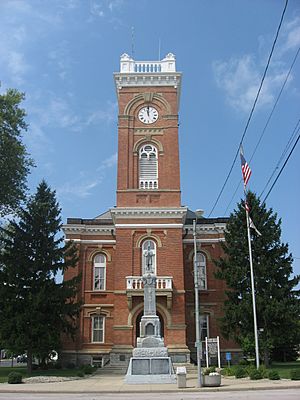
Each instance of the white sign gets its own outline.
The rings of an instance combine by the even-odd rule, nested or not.
[[[218,367],[221,368],[220,361],[220,353],[219,336],[215,337],[217,338],[205,338],[206,359],[207,368],[208,366],[209,368],[209,362],[211,357],[218,357]]]

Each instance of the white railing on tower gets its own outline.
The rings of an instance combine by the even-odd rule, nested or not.
[[[157,73],[176,72],[176,63],[174,54],[168,53],[165,58],[159,61],[136,61],[127,54],[125,52],[120,59],[120,73],[135,73],[139,74],[139,73],[143,74],[148,73]]]
[[[126,279],[126,289],[129,290],[140,290],[144,288],[142,276],[127,276]],[[166,276],[157,276],[156,279],[156,289],[166,289],[171,290],[172,288],[172,277]]]

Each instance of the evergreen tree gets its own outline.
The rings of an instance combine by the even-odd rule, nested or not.
[[[21,141],[22,133],[27,130],[27,125],[25,121],[25,113],[24,109],[20,108],[20,104],[24,99],[24,94],[12,89],[8,89],[5,94],[0,94],[0,184],[0,216],[16,211],[16,209],[24,199],[27,190],[26,181],[27,176],[33,164],[26,151],[25,145]]]
[[[292,271],[292,256],[288,252],[288,245],[281,242],[281,220],[277,220],[277,214],[271,210],[266,210],[266,205],[261,203],[254,193],[248,192],[247,197],[251,218],[261,235],[251,229],[251,237],[257,316],[257,326],[259,330],[259,343],[260,355],[267,365],[272,352],[279,348],[283,348],[287,351],[297,346],[300,341],[299,318],[300,312],[299,291],[295,290],[295,286],[299,283],[300,276],[291,277]],[[241,201],[234,212],[230,216],[225,235],[225,241],[223,248],[226,256],[215,262],[217,267],[216,277],[225,280],[228,288],[226,292],[227,298],[224,305],[224,316],[221,320],[221,329],[225,337],[234,339],[242,348],[246,352],[254,353],[254,331],[251,284],[246,219],[244,201]]]
[[[18,353],[27,351],[28,359],[28,371],[31,372],[33,355],[43,358],[47,356],[52,349],[59,350],[61,333],[66,333],[71,335],[75,334],[75,322],[80,306],[76,299],[76,293],[79,277],[58,284],[55,280],[56,274],[60,271],[64,272],[67,268],[75,267],[77,260],[77,252],[75,246],[70,242],[63,246],[63,238],[59,235],[61,227],[60,209],[55,197],[55,192],[51,190],[43,180],[38,187],[36,193],[28,202],[26,209],[21,209],[18,222],[11,222],[6,229],[2,228],[1,240],[4,246],[0,254],[0,335],[2,340],[8,348]]]

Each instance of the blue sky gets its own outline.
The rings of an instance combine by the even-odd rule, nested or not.
[[[28,114],[27,121],[31,125],[23,139],[37,165],[28,180],[32,192],[43,177],[57,192],[64,220],[68,217],[94,217],[115,204],[117,137],[117,103],[112,74],[119,71],[119,58],[122,53],[132,53],[132,27],[134,27],[134,59],[139,60],[159,60],[159,43],[161,58],[171,51],[176,55],[177,70],[183,72],[183,80],[180,110],[180,144],[182,203],[193,209],[204,208],[206,217],[210,212],[228,172],[246,123],[272,44],[284,5],[282,0],[58,0],[0,0],[0,68],[1,92],[11,86],[26,93],[25,107]],[[251,164],[252,172],[250,188],[260,194],[279,159],[300,116],[300,60],[297,61],[275,111]],[[249,160],[263,129],[288,70],[300,44],[300,1],[290,0],[264,87],[244,142],[245,157]],[[267,201],[268,207],[272,207],[282,219],[282,239],[288,242],[295,258],[294,271],[300,274],[299,221],[299,171],[300,149],[298,145]],[[238,161],[212,216],[228,215],[242,195],[242,183],[230,205],[231,198],[242,175]]]

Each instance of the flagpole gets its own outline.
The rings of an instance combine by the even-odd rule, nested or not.
[[[196,221],[198,220],[193,220],[193,227],[194,249],[194,278],[195,300],[195,313],[196,335],[196,341],[195,346],[196,344],[197,364],[197,387],[202,387],[202,377],[201,369],[202,349],[201,337],[200,326],[200,305],[199,292],[198,269],[199,265],[198,264],[197,244],[196,239]]]
[[[249,214],[248,207],[246,206],[247,202],[246,192],[246,188],[244,185],[245,205],[246,216],[247,226],[248,243],[249,253],[250,271],[251,279],[252,298],[253,310],[254,330],[255,344],[256,364],[257,370],[259,367],[259,356],[258,337],[257,321],[256,310],[255,289],[254,278],[253,267],[252,254],[252,250],[250,233]]]

